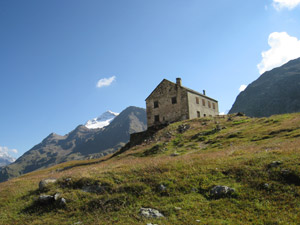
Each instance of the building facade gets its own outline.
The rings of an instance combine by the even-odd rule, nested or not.
[[[196,118],[201,117],[214,116],[219,115],[218,105],[218,101],[206,96],[205,91],[201,94],[191,89],[182,86],[181,82],[181,78],[177,78],[175,83],[165,79],[161,82],[147,98],[146,100],[147,122],[148,127],[151,127],[155,125],[171,123],[177,121]]]

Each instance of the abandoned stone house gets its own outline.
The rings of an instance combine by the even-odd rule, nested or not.
[[[155,125],[164,124],[187,119],[191,119],[199,117],[215,116],[219,114],[218,107],[218,101],[207,96],[206,97],[205,91],[201,94],[191,89],[182,86],[181,82],[181,78],[177,78],[175,83],[165,79],[159,84],[147,98],[146,100],[147,122],[148,128]]]

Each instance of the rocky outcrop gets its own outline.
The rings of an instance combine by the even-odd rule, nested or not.
[[[140,211],[140,215],[147,218],[157,218],[164,217],[164,215],[157,210],[156,209],[148,208],[141,208]]]
[[[235,191],[236,190],[227,186],[223,186],[217,185],[218,186],[214,186],[210,191],[210,195],[212,198],[216,198],[216,199],[224,197],[228,197],[232,195]]]

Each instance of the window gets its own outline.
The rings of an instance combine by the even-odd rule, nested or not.
[[[196,97],[196,104],[199,104],[199,99],[200,98]]]
[[[159,122],[159,115],[155,115],[154,117],[154,121],[157,122]]]
[[[206,117],[206,114],[205,114],[202,116]]]
[[[200,118],[200,113],[201,112],[197,111],[197,117]]]
[[[172,97],[172,104],[176,104],[177,102],[177,98],[176,97]]]
[[[202,99],[202,105],[205,106],[205,101],[206,100]]]
[[[208,103],[208,107],[211,108],[211,104],[209,100]]]
[[[159,104],[158,106],[158,101],[154,101],[154,108],[158,108]]]
[[[213,109],[215,109],[215,103],[212,103]]]

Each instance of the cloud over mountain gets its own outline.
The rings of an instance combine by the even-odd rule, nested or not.
[[[273,5],[275,9],[279,11],[280,10],[284,8],[286,8],[290,10],[294,9],[296,7],[300,4],[300,0],[273,0]]]
[[[270,49],[262,52],[262,60],[257,66],[260,74],[261,74],[274,68],[277,67],[281,66],[291,60],[300,57],[300,39],[299,41],[297,37],[290,36],[288,33],[284,32],[274,32],[269,35],[268,42]]]

